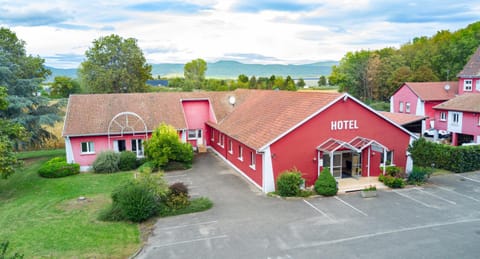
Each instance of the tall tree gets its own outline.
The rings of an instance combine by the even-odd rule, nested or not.
[[[54,81],[51,85],[51,90],[50,95],[53,97],[57,97],[68,98],[70,94],[79,93],[80,91],[80,86],[79,82],[69,77],[65,76],[58,76],[54,78]]]
[[[44,67],[44,60],[39,57],[35,57],[26,54],[25,47],[25,42],[17,38],[16,34],[6,28],[0,28],[0,86],[6,87],[8,96],[7,95],[6,100],[9,104],[5,110],[0,111],[0,117],[8,119],[13,123],[21,124],[31,137],[28,143],[16,143],[16,145],[35,147],[40,145],[55,136],[45,129],[44,125],[52,125],[61,119],[59,115],[62,102],[51,103],[48,99],[37,95],[40,88],[40,84],[51,72]]]
[[[296,84],[297,87],[300,88],[304,88],[306,84],[303,78],[299,78],[298,82]]]
[[[325,76],[323,75],[321,76],[320,76],[318,81],[317,83],[319,87],[326,86],[327,84],[327,80]]]
[[[189,62],[185,64],[184,69],[184,75],[186,83],[189,83],[193,85],[193,88],[198,88],[198,89],[202,88],[203,83],[205,79],[205,73],[207,69],[207,63],[202,59],[197,59]]]
[[[9,176],[15,172],[15,167],[21,163],[17,159],[14,150],[14,140],[22,140],[26,138],[25,129],[21,125],[13,123],[6,119],[0,118],[0,178],[6,179]],[[7,93],[6,89],[0,86],[0,110],[4,110],[8,108]]]
[[[92,93],[118,93],[141,92],[147,91],[146,80],[152,78],[151,71],[152,67],[147,63],[142,51],[137,44],[137,40],[133,38],[124,39],[117,35],[113,34],[109,36],[101,37],[93,41],[93,46],[85,52],[86,60],[80,64],[79,73],[83,87]]]

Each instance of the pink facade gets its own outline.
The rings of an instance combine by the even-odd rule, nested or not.
[[[71,149],[74,161],[79,164],[83,167],[87,167],[91,165],[96,158],[97,154],[103,151],[110,150],[114,150],[114,142],[119,140],[121,141],[125,141],[125,150],[132,151],[132,140],[137,140],[139,139],[143,141],[145,139],[145,135],[126,135],[122,136],[110,136],[110,142],[108,136],[93,136],[69,137]],[[82,152],[82,143],[93,143],[93,146],[89,146],[87,152]],[[91,145],[89,144],[83,144],[86,145]],[[69,152],[67,149],[67,153]]]
[[[187,139],[189,143],[193,146],[197,146],[199,144],[205,144],[205,135],[206,129],[205,122],[210,121],[215,121],[213,113],[211,109],[210,104],[208,100],[182,100],[182,104],[186,122],[189,130],[201,130],[201,132],[196,131],[198,132],[194,138],[192,132],[188,133],[187,131]]]
[[[459,86],[458,91],[459,89],[459,95],[471,93],[480,93],[480,78],[459,78]]]
[[[404,85],[392,96],[393,102],[391,102],[391,109],[390,107],[391,112],[398,113],[416,114],[417,109],[417,105],[419,97],[408,87]],[[409,105],[410,107],[408,112],[407,110],[407,106]]]

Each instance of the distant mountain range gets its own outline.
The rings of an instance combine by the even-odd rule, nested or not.
[[[272,75],[281,76],[285,77],[289,75],[293,78],[319,78],[322,74],[326,76],[330,74],[332,66],[339,63],[336,61],[325,61],[308,64],[296,65],[264,64],[246,64],[235,61],[217,61],[219,62],[207,63],[206,78],[230,79],[237,78],[239,74],[244,74],[248,76],[264,77],[268,77]],[[155,78],[158,74],[163,77],[168,77],[183,76],[183,72],[184,64],[166,63],[168,64],[152,64],[152,74]],[[47,78],[47,82],[51,82],[57,76],[67,76],[73,78],[77,78],[77,69],[64,69],[51,67],[47,67],[52,71],[52,75]]]

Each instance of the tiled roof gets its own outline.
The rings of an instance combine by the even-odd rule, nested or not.
[[[181,99],[207,99],[211,102],[217,120],[220,121],[235,108],[228,103],[228,97],[233,92],[177,92],[167,93],[163,93],[147,93],[113,94],[77,95],[71,95],[68,104],[63,133],[64,136],[70,136],[103,134],[107,134],[109,124],[113,117],[122,112],[132,112],[139,115],[145,122],[148,131],[151,131],[163,122],[171,125],[178,129],[182,129],[187,128],[181,103]],[[237,100],[237,104],[241,104],[244,100],[252,92],[248,91],[234,91]]]
[[[450,100],[435,106],[434,109],[448,110],[473,112],[480,113],[480,94],[478,93],[470,93],[468,94],[464,94],[456,97]]]
[[[407,82],[404,84],[412,90],[421,100],[426,101],[439,101],[453,99],[458,92],[458,82],[454,81],[450,81],[448,82]],[[447,92],[444,86],[448,84],[450,88]]]
[[[382,110],[381,114],[389,119],[394,122],[400,125],[404,125],[408,124],[422,120],[426,118],[425,116],[420,116],[409,114],[400,113],[396,113],[384,112]]]
[[[323,108],[342,95],[338,93],[304,92],[270,91],[255,90],[242,104],[237,107],[235,111],[229,115],[221,122],[217,124],[209,123],[212,127],[216,128],[250,147],[258,150],[265,145],[274,140],[307,118]]]
[[[463,69],[457,76],[458,77],[467,78],[471,78],[480,77],[480,46],[476,51],[471,57]]]

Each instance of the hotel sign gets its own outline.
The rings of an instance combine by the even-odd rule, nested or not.
[[[332,131],[341,130],[352,130],[359,129],[359,128],[357,124],[357,120],[340,120],[336,121],[331,121],[331,129]]]

